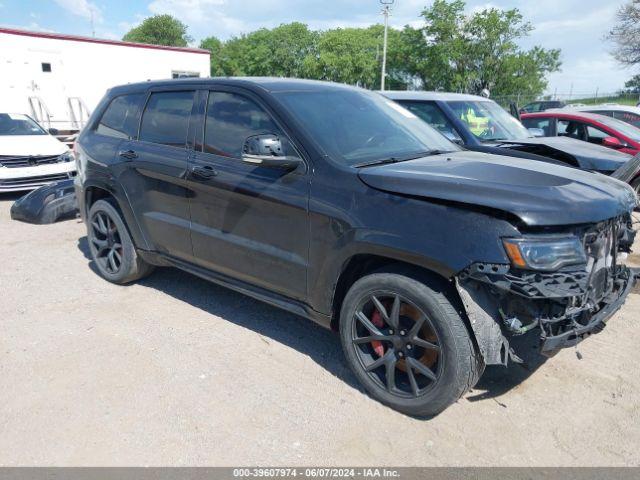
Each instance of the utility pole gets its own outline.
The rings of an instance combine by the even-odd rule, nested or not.
[[[89,7],[90,13],[90,19],[92,34],[93,37],[95,37],[94,18],[94,12],[92,7],[91,6]]]
[[[383,51],[382,67],[381,78],[381,90],[385,91],[386,71],[387,43],[388,21],[389,16],[391,7],[394,3],[395,0],[379,0],[383,7],[382,13],[384,17],[384,28]]]

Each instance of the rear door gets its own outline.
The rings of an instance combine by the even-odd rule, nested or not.
[[[96,165],[112,165],[118,158],[117,154],[120,150],[121,145],[134,139],[137,134],[140,116],[146,97],[146,93],[134,93],[117,96],[110,100],[100,119],[91,129],[84,132],[82,136],[82,144],[86,152]]]
[[[119,146],[119,153],[124,170],[119,179],[126,191],[138,221],[148,242],[153,250],[172,256],[184,259],[191,259],[192,253],[190,234],[190,220],[187,184],[186,178],[189,158],[193,151],[193,142],[189,134],[190,119],[194,106],[195,90],[156,90],[149,94],[142,116],[137,140],[125,142]]]
[[[284,140],[288,137],[266,105],[256,96],[243,90],[220,87],[214,91],[202,91],[203,134],[199,135],[192,166],[191,185],[192,191],[191,204],[192,237],[195,262],[207,268],[292,298],[301,299],[306,298],[306,283],[309,237],[308,200],[310,184],[310,170],[307,165],[293,172],[278,168],[271,168],[243,162],[241,158],[243,145],[248,136],[274,133]]]

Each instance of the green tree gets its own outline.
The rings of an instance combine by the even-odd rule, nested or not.
[[[625,83],[625,92],[627,93],[638,94],[640,93],[640,74],[637,74]]]
[[[402,31],[389,28],[387,67],[389,88],[401,89],[411,85],[420,85],[423,89],[472,92],[477,93],[486,88],[494,95],[539,95],[547,86],[546,75],[560,68],[560,51],[535,47],[529,50],[519,48],[517,41],[528,34],[532,29],[517,9],[503,10],[488,8],[470,15],[465,14],[465,2],[461,0],[437,0],[421,13],[425,23],[421,28],[405,27]],[[211,75],[276,76],[321,79],[356,85],[372,89],[379,89],[382,58],[383,26],[377,24],[367,28],[340,28],[323,31],[312,31],[304,24],[295,22],[270,29],[265,28],[222,42],[214,37],[205,38],[200,45],[211,52]]]
[[[215,37],[211,36],[204,39],[200,42],[199,48],[208,50],[210,52],[211,72],[211,76],[224,76],[226,73],[222,64],[221,61],[224,49],[224,43]]]
[[[425,89],[478,93],[486,88],[496,95],[506,95],[516,93],[537,95],[547,87],[546,74],[560,69],[560,51],[536,47],[527,51],[521,50],[517,44],[518,40],[529,34],[532,29],[517,9],[507,10],[488,8],[470,15],[465,14],[465,2],[461,0],[435,0],[432,6],[421,12],[426,24],[418,30],[407,26],[402,32],[404,55],[408,73],[419,79]]]
[[[318,33],[309,30],[305,24],[295,22],[288,24],[284,24],[272,29],[263,28],[245,35],[235,37],[220,45],[216,38],[211,37],[202,42],[202,47],[209,49],[212,53],[212,73],[219,75],[274,76],[305,78],[309,76],[307,65],[308,58],[316,55]]]
[[[382,31],[379,26],[374,26],[367,29],[355,28],[339,28],[326,31],[321,34],[319,39],[316,58],[309,59],[307,64],[311,74],[314,78],[351,84],[356,84],[373,89],[379,82],[377,78],[380,74],[381,40]]]
[[[401,35],[401,45],[402,59],[408,73],[420,80],[424,89],[431,90],[443,90],[458,91],[465,88],[465,67],[463,60],[467,46],[467,42],[463,32],[465,20],[464,13],[465,3],[459,0],[450,3],[440,0],[436,0],[430,8],[423,11],[421,15],[425,21],[424,27],[420,28],[405,27]]]
[[[185,47],[193,40],[187,33],[187,26],[175,18],[170,15],[155,15],[144,20],[139,26],[135,27],[123,36],[123,40],[126,41],[158,45]]]
[[[640,0],[632,0],[621,6],[617,13],[617,22],[607,37],[610,40],[615,44],[615,48],[613,52],[614,57],[623,65],[635,65],[640,63]]]

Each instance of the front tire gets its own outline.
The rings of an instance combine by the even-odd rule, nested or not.
[[[118,284],[126,284],[142,278],[150,274],[154,267],[143,260],[137,253],[125,224],[119,211],[115,204],[108,200],[99,199],[89,209],[87,225],[89,246],[94,263],[100,275],[108,281]]]
[[[373,398],[403,413],[415,416],[430,416],[438,414],[455,402],[477,382],[484,369],[484,364],[474,345],[464,320],[443,292],[413,278],[395,273],[375,273],[358,280],[347,293],[341,310],[340,333],[344,353],[350,367],[360,382]]]

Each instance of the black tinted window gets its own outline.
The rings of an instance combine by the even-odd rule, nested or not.
[[[105,111],[96,129],[98,133],[112,137],[128,139],[134,138],[137,132],[140,111],[144,100],[144,94],[132,94],[117,97],[113,99]]]
[[[251,136],[269,133],[279,134],[280,130],[272,120],[268,113],[253,101],[241,95],[219,92],[211,92],[208,101],[205,129],[204,152],[227,157],[240,158],[245,140]]]
[[[620,120],[640,128],[640,115],[632,112],[622,111],[613,111],[613,117]]]
[[[185,147],[187,138],[189,120],[193,104],[194,92],[190,91],[154,92],[150,97],[142,119],[140,131],[140,140],[178,147]]]

